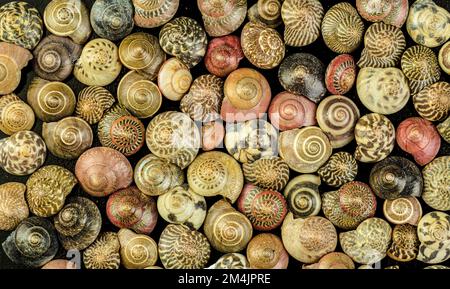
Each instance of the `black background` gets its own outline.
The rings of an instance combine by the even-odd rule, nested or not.
[[[337,55],[326,47],[321,37],[312,44],[301,48],[286,47],[286,56],[298,52],[308,52],[314,54],[326,65]],[[87,194],[77,185],[71,194],[87,197],[95,202],[102,213],[103,220],[102,231],[119,231],[116,227],[112,225],[106,217],[105,206],[107,198],[93,198]],[[181,0],[179,9],[175,17],[184,16],[192,17],[203,25],[202,19],[195,0]],[[28,85],[35,75],[31,63],[22,71],[22,80],[15,93],[25,101]],[[396,128],[401,121],[408,117],[417,116],[411,98],[406,107],[397,113],[387,116],[393,123]],[[270,83],[273,96],[284,90],[279,83],[277,75],[278,67],[270,70],[257,70],[263,73]],[[382,260],[382,267],[398,265],[402,268],[415,269],[422,268],[428,265],[417,261],[413,261],[405,263],[397,262],[387,257]],[[70,161],[59,159],[48,152],[47,158],[44,165],[57,164],[74,171],[75,161]],[[0,169],[0,184],[15,181],[25,183],[29,176],[20,177],[11,175]],[[368,177],[372,164],[359,163],[359,170],[356,180],[368,183]],[[360,103],[355,87],[345,95],[349,97],[359,106],[361,116],[370,112]],[[0,249],[0,268],[22,268],[22,266],[12,263]],[[159,241],[159,235],[167,224],[160,216],[156,228],[150,235],[155,241]],[[76,95],[85,87],[72,76],[65,81],[74,91]],[[160,112],[172,110],[179,110],[179,102],[173,102],[164,98]],[[150,152],[145,145],[140,151],[129,159],[133,167],[144,156]],[[203,61],[190,71],[194,78],[207,73]],[[118,83],[128,70],[124,66],[120,75],[112,84],[105,87],[115,95]],[[48,0],[24,0],[35,6],[42,15]],[[450,145],[442,140],[438,156],[450,155]],[[402,156],[414,161],[412,157],[403,151],[396,145],[391,156]],[[135,27],[133,32],[143,31],[158,36],[160,28],[146,29]],[[335,4],[344,1],[330,0],[321,0],[325,11]],[[289,261],[289,269],[298,270],[302,264],[291,257]],[[355,142],[353,142],[341,149],[336,149],[332,152],[342,151],[355,152]],[[216,261],[223,254],[212,249],[211,257],[208,266]],[[450,11],[450,0],[435,0],[436,3]],[[41,135],[42,122],[37,119],[32,130]],[[402,29],[407,41],[407,48],[415,44],[407,33],[404,25]],[[378,199],[377,216],[383,218],[382,209],[382,200]],[[100,146],[96,133],[96,126],[92,126],[94,134],[94,146]],[[362,49],[362,45],[352,54],[357,62]],[[10,232],[0,231],[0,243],[4,241]],[[240,62],[240,67],[254,67],[245,59]],[[220,197],[211,197],[206,199],[209,207]],[[55,258],[65,258],[66,252],[61,248]],[[89,10],[95,1],[91,0],[83,0]],[[421,199],[424,214],[431,210]],[[450,77],[442,72],[441,81],[450,81]],[[333,189],[323,185],[320,188],[320,192],[326,192]],[[283,36],[284,25],[280,25],[277,29]],[[232,34],[239,36],[243,25]],[[248,0],[248,7],[254,4],[257,0]],[[366,30],[371,23],[364,20]],[[291,170],[291,178],[299,174]],[[271,232],[280,236],[280,229]],[[0,0],[0,6],[10,1]],[[142,120],[146,127],[150,119]],[[8,137],[0,131],[0,138]],[[450,260],[442,264],[450,267]],[[98,38],[93,31],[91,39]],[[437,55],[440,47],[433,49]],[[355,7],[355,0],[351,0],[350,3]],[[337,251],[342,251],[338,243]],[[156,265],[162,266],[159,260]],[[260,233],[254,230],[254,235]],[[45,35],[50,34],[46,30]],[[114,42],[119,45],[120,41]]]

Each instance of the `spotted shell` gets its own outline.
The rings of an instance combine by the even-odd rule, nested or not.
[[[127,269],[143,269],[147,267],[155,265],[158,259],[158,250],[156,242],[150,237],[146,235],[142,234],[137,234],[130,230],[125,228],[119,230],[118,235],[120,246],[120,253],[121,259],[123,266]]]
[[[435,264],[444,262],[450,258],[449,249],[450,251],[450,216],[444,212],[432,211],[422,217],[418,225],[417,232],[420,243],[418,257],[417,255],[417,260],[429,264]]]
[[[24,184],[16,182],[9,182],[0,185],[0,230],[5,231],[9,231],[15,229],[19,224],[22,220],[26,219],[29,215],[29,209],[25,199],[26,186]]]
[[[320,27],[324,13],[323,5],[317,0],[285,0],[282,5],[281,16],[285,25],[284,38],[286,45],[297,47],[305,46],[314,42],[320,36]]]
[[[289,166],[284,160],[276,156],[271,157],[267,157],[261,158],[251,163],[244,163],[242,167],[243,169],[244,176],[247,182],[249,182],[261,188],[269,190],[279,191],[283,189],[286,185],[289,179]]]
[[[102,232],[93,244],[90,245],[83,253],[83,263],[87,269],[119,269],[120,263],[120,246],[119,239],[117,233],[111,232]]]
[[[321,198],[319,192],[319,187],[321,183],[320,179],[318,176],[310,174],[302,174],[290,180],[283,192],[285,198],[290,212],[293,213],[295,218],[299,217],[304,218],[317,215],[320,211],[322,203],[321,202]]]
[[[43,22],[38,10],[35,7],[28,3],[23,1],[13,1],[0,6],[0,41],[2,41],[14,44],[30,50],[34,49],[39,42],[43,34]]]
[[[323,182],[330,186],[335,187],[340,187],[346,183],[354,180],[358,172],[358,165],[355,158],[351,154],[347,152],[337,152],[332,155],[329,159],[317,172]]]
[[[448,175],[450,168],[450,156],[443,156],[437,158],[424,167],[422,172],[424,180],[424,188],[423,192],[422,197],[426,204],[436,210],[446,211],[450,211],[450,190],[449,186],[450,182]]]
[[[330,141],[322,130],[317,127],[310,126],[305,128],[286,131],[280,133],[278,145],[280,155],[286,162],[292,170],[302,173],[311,173],[315,172],[328,160],[332,153],[332,147]]]
[[[358,121],[355,127],[355,138],[357,145],[355,153],[355,158],[359,161],[368,163],[372,163],[380,161],[387,157],[394,149],[395,139],[395,128],[389,119],[381,114],[372,113],[363,116]]]
[[[114,96],[106,89],[102,87],[98,86],[90,86],[82,89],[79,93],[75,111],[75,115],[83,119],[92,125],[97,123],[103,116],[106,111],[111,108],[115,101]]]
[[[162,94],[168,99],[174,101],[179,101],[185,94],[189,89],[191,85],[192,81],[192,76],[188,67],[180,60],[176,58],[170,58],[162,64],[157,77],[158,82],[158,86]]]
[[[372,22],[377,22],[381,21],[387,24],[393,25],[399,28],[401,28],[405,22],[408,14],[409,7],[408,0],[395,0],[391,1],[381,0],[356,0],[356,6],[359,13],[365,20]]]
[[[237,202],[239,211],[243,213],[251,222],[255,230],[264,231],[270,231],[280,226],[287,212],[287,204],[282,194],[276,191],[262,189],[252,184],[246,184],[243,189]]]
[[[134,21],[137,26],[147,28],[151,28],[158,27],[165,24],[173,18],[177,11],[179,6],[179,0],[160,0],[156,1],[140,0],[132,0],[134,7]]]
[[[236,202],[240,194],[244,184],[244,179],[242,170],[238,162],[234,158],[227,154],[219,151],[212,151],[210,152],[204,152],[197,157],[188,168],[187,173],[187,181],[191,189],[196,193],[203,196],[208,197],[217,195],[221,195],[226,198],[232,203]]]
[[[71,192],[74,187],[78,182],[72,172],[60,166],[54,165],[48,165],[39,169],[30,176],[26,182],[27,190],[26,198],[31,212],[40,217],[49,217],[54,215],[60,211],[63,208],[66,198]]]
[[[11,135],[19,131],[27,130],[31,130],[35,122],[35,117],[34,113],[32,109],[27,103],[23,101],[16,95],[12,93],[12,94],[2,96],[0,99],[0,130],[7,135]]]
[[[438,61],[441,68],[446,74],[450,75],[450,42],[448,41],[443,45],[439,51],[438,57]]]
[[[385,200],[383,206],[383,213],[385,217],[390,223],[397,224],[410,224],[416,226],[422,216],[422,208],[420,203],[417,198],[412,196],[406,197],[401,197],[394,199],[389,200]]]
[[[442,138],[448,143],[450,143],[450,115],[446,120],[436,126],[437,129]]]
[[[356,9],[348,2],[340,3],[333,6],[326,12],[321,25],[321,32],[326,45],[333,51],[337,53],[352,53],[361,43],[363,38],[364,24]]]
[[[390,243],[392,230],[389,224],[381,218],[369,218],[361,223],[356,230],[340,233],[339,236],[341,246],[344,252],[356,262],[362,264],[372,264],[381,261],[386,255]]]
[[[268,27],[275,28],[279,26],[282,23],[281,14],[282,1],[276,0],[258,0],[256,4],[252,5],[248,10],[248,19],[253,22],[258,22],[267,25]]]
[[[270,28],[263,24],[255,22],[248,22],[242,30],[241,37],[241,43],[244,55],[255,66],[262,69],[271,69],[279,65],[285,56],[285,47],[282,39],[278,32],[274,29]]]
[[[172,111],[168,111],[159,114],[152,119],[147,128],[146,133],[146,142],[148,147],[153,154],[161,158],[164,158],[180,167],[182,169],[186,168],[195,158],[201,144],[200,134],[198,128],[188,115],[181,112]]]
[[[116,41],[121,39],[130,34],[134,26],[133,14],[134,10],[131,0],[95,0],[91,8],[90,17],[91,25],[96,34],[102,38],[108,39],[112,41]]]
[[[328,253],[333,252],[336,248],[338,239],[335,227],[333,225],[329,220],[319,216],[311,216],[304,219],[302,218],[294,218],[293,213],[288,213],[281,228],[281,235],[284,246],[290,256],[299,261],[308,264],[317,262],[320,258]]]
[[[226,36],[220,37],[212,39],[208,44],[207,51],[205,57],[205,65],[207,69],[210,73],[220,77],[226,77],[230,73],[238,68],[240,61],[244,58],[244,54],[240,42],[240,37],[233,35],[228,35]]]
[[[331,93],[337,95],[341,95],[345,94],[350,91],[353,86],[355,82],[356,76],[356,65],[352,55],[346,54],[342,54],[334,58],[329,64],[326,70],[325,75],[325,82],[327,90]]]
[[[426,87],[419,92],[413,96],[413,100],[414,106],[419,115],[428,120],[433,121],[441,121],[450,116],[450,83],[442,81],[430,85]]]
[[[289,256],[283,245],[281,239],[277,236],[273,234],[269,233],[263,233],[254,237],[249,243],[246,250],[248,260],[251,268],[258,269],[286,269],[288,265],[289,261]]]
[[[246,256],[243,255],[239,253],[227,253],[218,259],[214,264],[209,267],[205,268],[208,269],[249,269],[250,265],[246,257]]]
[[[180,106],[181,111],[187,114],[195,121],[207,122],[215,120],[219,118],[221,104],[224,96],[223,91],[223,80],[216,76],[211,74],[205,74],[195,79],[190,88],[188,93],[181,99]]]
[[[440,46],[446,42],[450,37],[450,13],[444,8],[439,6],[431,0],[417,0],[411,5],[406,23],[406,29],[411,38],[417,43],[431,48]]]
[[[343,253],[339,252],[332,252],[325,255],[316,263],[309,265],[304,265],[303,264],[302,269],[355,269],[355,265],[352,259],[347,255]]]
[[[177,165],[173,164],[166,160],[158,157],[152,154],[148,154],[138,161],[134,169],[134,180],[138,188],[145,194],[151,196],[157,196],[162,194],[179,185],[183,184],[184,180],[184,175],[182,170]]]
[[[408,48],[403,54],[401,60],[401,67],[403,72],[408,79],[411,92],[411,94],[415,95],[425,87],[438,81],[441,75],[437,58],[433,51],[429,48],[420,45],[416,45]]]
[[[187,17],[178,17],[165,24],[160,31],[159,38],[161,48],[168,54],[176,57],[190,68],[196,66],[203,58],[206,52],[207,44],[207,35],[201,26],[194,19]]]
[[[418,248],[420,243],[417,234],[416,229],[414,226],[408,224],[396,225],[393,230],[392,235],[392,243],[386,254],[392,259],[402,262],[408,262],[413,260],[417,258]]]
[[[206,216],[207,205],[204,197],[195,193],[186,186],[178,186],[171,189],[164,194],[158,197],[157,206],[159,215],[165,220],[170,223],[187,225],[190,228],[198,230],[202,225]]]
[[[223,147],[223,141],[225,134],[225,130],[222,119],[219,119],[211,122],[203,123],[201,128],[202,140],[202,149],[205,151],[210,151],[214,149],[219,147]]]
[[[217,1],[207,0],[197,0],[197,4],[202,16],[206,32],[212,37],[228,35],[237,30],[244,21],[247,13],[247,0],[234,0],[230,1],[222,0]]]
[[[13,92],[19,85],[21,80],[21,71],[28,63],[34,56],[26,49],[22,47],[12,44],[4,42],[0,42],[0,96],[5,94],[9,94]]]
[[[190,229],[188,226],[180,224],[168,224],[161,234],[158,245],[158,250],[161,262],[166,269],[201,269],[205,267],[210,257],[211,248],[206,237],[201,233],[195,230]]]

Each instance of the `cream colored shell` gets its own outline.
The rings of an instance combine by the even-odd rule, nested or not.
[[[450,248],[450,216],[443,212],[434,211],[423,216],[418,225],[417,230],[418,236],[420,243],[419,252],[416,260],[418,260],[428,264],[435,264],[444,262],[450,258],[449,252]]]
[[[9,182],[0,185],[0,230],[5,231],[9,231],[15,229],[20,222],[25,219],[29,216],[29,210],[25,198],[26,187],[24,184],[16,182]]]
[[[163,63],[159,71],[158,76],[158,86],[162,94],[168,99],[174,101],[179,101],[189,89],[191,85],[193,78],[191,74],[189,69],[183,62],[176,58],[170,58]]]
[[[450,168],[450,156],[442,156],[435,159],[430,163],[426,165],[422,172],[424,181],[424,188],[422,194],[422,198],[425,203],[429,206],[436,210],[446,211],[450,211],[450,180],[449,176]]]
[[[119,239],[117,233],[111,232],[104,232],[99,235],[96,241],[87,248],[83,253],[83,260],[84,264],[87,269],[119,269],[121,259],[120,256],[120,244]]]
[[[35,122],[35,116],[33,111],[31,107],[26,103],[20,99],[16,94],[11,94],[0,97],[0,130],[7,135],[11,135],[19,131],[27,130],[31,130]]]

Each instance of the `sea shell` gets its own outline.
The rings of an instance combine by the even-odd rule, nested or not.
[[[389,200],[385,200],[383,206],[383,213],[387,221],[388,221],[394,224],[410,224],[416,226],[422,216],[422,208],[420,203],[417,198],[412,196],[406,197],[401,197],[394,199]]]
[[[28,63],[34,56],[26,49],[16,45],[4,42],[0,42],[0,64],[1,62],[0,71],[0,96],[2,95],[11,93],[18,87],[21,80],[21,71]],[[1,17],[0,19],[0,26],[1,24]]]
[[[444,212],[432,211],[421,218],[421,219],[418,225],[417,232],[420,243],[418,255],[416,259],[427,264],[435,264],[444,262],[450,258],[449,249],[450,251],[450,216]]]
[[[393,230],[392,235],[392,243],[389,248],[387,252],[387,256],[397,261],[404,262],[408,262],[416,259],[418,251],[419,243],[420,243],[414,226],[407,224],[401,225],[396,225]]]
[[[120,263],[120,246],[119,239],[117,233],[111,232],[102,232],[94,243],[89,246],[83,253],[83,262],[87,270],[88,269],[119,269]]]
[[[263,189],[278,191],[282,190],[286,185],[289,180],[289,166],[284,160],[276,156],[271,157],[267,157],[261,158],[251,163],[244,163],[242,167],[243,169],[244,176],[247,182],[249,182]]]
[[[331,93],[337,95],[341,95],[345,94],[350,91],[353,86],[355,82],[356,76],[356,65],[353,56],[347,54],[339,55],[332,60],[327,67],[325,74],[325,82],[327,90]]]
[[[377,22],[381,21],[387,24],[393,25],[399,28],[401,28],[405,22],[408,14],[409,7],[408,0],[388,0],[390,1],[382,0],[356,0],[356,6],[359,13],[365,20],[372,22]]]
[[[138,161],[134,169],[134,180],[138,188],[145,194],[151,196],[157,196],[165,193],[176,186],[183,184],[185,178],[182,170],[177,165],[173,164],[166,160],[158,157],[152,154],[148,154]]]
[[[402,121],[398,126],[396,136],[397,143],[402,150],[411,154],[419,165],[423,166],[430,162],[435,158],[439,151],[441,140],[436,128],[430,121],[419,117],[411,117]]]
[[[224,84],[224,97],[221,108],[221,118],[227,122],[240,122],[263,117],[269,106],[271,97],[271,88],[266,78],[259,72],[250,68],[240,68],[229,74]]]
[[[165,220],[170,223],[187,225],[190,228],[198,230],[201,226],[206,216],[206,211],[207,211],[205,198],[195,193],[186,186],[178,186],[171,189],[158,197],[157,206],[159,215]]]
[[[372,264],[381,261],[386,255],[390,243],[392,230],[389,224],[381,218],[369,218],[361,223],[356,230],[340,233],[339,236],[341,246],[344,252],[356,262],[362,264]]]
[[[417,43],[431,48],[440,46],[446,42],[450,37],[450,13],[444,8],[439,6],[431,0],[417,0],[411,5],[406,23],[406,29],[411,38]]]
[[[209,267],[205,268],[208,269],[250,269],[250,265],[246,257],[246,256],[243,255],[239,253],[227,253],[218,259],[214,264]]]
[[[357,145],[355,153],[355,158],[359,161],[369,163],[379,162],[385,158],[393,151],[395,142],[395,128],[389,119],[383,115],[375,113],[371,113],[363,116],[358,121],[355,127],[355,138]]]
[[[55,259],[45,264],[41,269],[54,269],[58,270],[73,269],[80,269],[80,265],[75,263],[74,262],[63,259]]]
[[[302,269],[355,269],[355,265],[352,259],[347,255],[343,253],[339,252],[332,252],[325,255],[316,263],[308,265],[304,265],[303,264]]]
[[[191,189],[196,193],[202,196],[208,197],[212,196],[221,195],[226,198],[232,203],[236,202],[240,194],[244,184],[244,179],[242,170],[238,162],[229,155],[219,151],[213,151],[209,152],[204,152],[197,157],[188,168],[187,173],[187,181]]]
[[[249,220],[255,230],[264,231],[270,231],[280,226],[287,212],[287,204],[282,194],[276,191],[265,190],[251,184],[246,184],[243,189],[237,202],[239,211],[243,213]]]
[[[170,58],[163,63],[159,71],[157,79],[158,81],[158,86],[162,94],[168,99],[172,101],[179,101],[185,94],[189,89],[192,82],[192,76],[190,72],[188,67],[180,60],[176,58]]]
[[[202,138],[202,149],[205,151],[210,151],[214,149],[219,147],[223,147],[223,141],[225,134],[225,129],[222,121],[223,120],[219,119],[214,121],[202,124],[201,130]]]
[[[99,234],[102,224],[102,219],[100,211],[94,202],[84,197],[73,197],[67,201],[66,205],[62,209],[54,218],[54,224],[58,233],[59,239],[63,246],[67,250],[83,250],[93,243]]]
[[[450,42],[448,41],[443,45],[439,51],[438,57],[438,61],[441,68],[446,74],[450,75]]]
[[[249,243],[246,250],[248,260],[251,268],[258,269],[286,269],[288,265],[289,261],[289,256],[283,245],[281,239],[277,236],[273,234],[269,233],[263,233],[254,237]]]
[[[0,97],[0,130],[7,135],[11,135],[19,131],[27,130],[31,130],[35,122],[35,117],[34,113],[32,109],[27,103],[23,101],[16,95],[14,93]]]
[[[433,121],[441,121],[450,116],[450,83],[442,81],[430,85],[426,87],[419,92],[413,96],[413,100],[414,106],[419,115],[428,120]]]
[[[324,81],[325,69],[324,65],[318,58],[311,54],[307,53],[295,53],[286,57],[281,64],[279,68],[278,75],[279,80],[284,89],[295,94],[304,96],[317,103],[322,99],[326,92],[326,89]],[[305,0],[309,2],[313,0]]]
[[[134,10],[131,0],[96,0],[91,7],[90,17],[90,21],[93,29],[98,36],[114,41],[119,40],[130,34],[134,26],[133,14]]]
[[[158,250],[161,261],[163,265],[166,269],[201,269],[205,267],[210,257],[211,248],[206,237],[201,233],[195,230],[192,230],[185,225],[179,224],[168,224],[161,234],[158,245]]]
[[[75,64],[73,74],[77,80],[86,85],[106,86],[113,82],[117,77],[121,71],[122,65],[119,59],[118,50],[117,46],[112,42],[106,39],[101,38],[97,38],[90,41],[84,46],[80,57]]]
[[[330,141],[322,130],[317,127],[312,126],[299,129],[295,129],[281,132],[279,138],[279,154],[287,163],[292,170],[302,173],[311,173],[315,172],[328,160],[332,153],[332,147]]]
[[[207,35],[203,29],[196,20],[188,17],[179,17],[172,20],[168,23],[164,25],[159,34],[159,41],[162,49],[168,54],[176,57],[190,68],[196,66],[203,58],[206,52],[207,42]]]
[[[189,115],[194,121],[207,122],[215,120],[219,118],[221,104],[224,96],[223,91],[223,80],[216,76],[211,74],[204,74],[194,80],[187,94],[181,99],[180,106],[181,111]]]
[[[267,121],[260,119],[254,119],[244,122],[231,124],[227,125],[224,143],[229,154],[242,163],[250,163],[264,157],[274,156],[278,153],[277,144],[278,137],[276,129]]]
[[[285,25],[284,38],[286,45],[297,47],[305,46],[314,42],[320,36],[320,28],[324,12],[322,4],[317,0],[285,0],[282,5],[281,16]]]
[[[43,32],[43,23],[39,12],[35,7],[28,3],[23,1],[11,1],[5,4],[0,7],[0,41],[2,41],[14,44],[30,50],[34,49],[41,39]]]
[[[139,0],[132,0],[134,7],[134,21],[137,26],[147,28],[152,28],[157,27],[163,25],[172,19],[176,13],[178,9],[180,0],[161,0],[157,1]]]
[[[72,89],[66,84],[62,82],[51,82],[38,77],[35,77],[28,88],[27,95],[27,101],[33,109],[37,117],[44,122],[52,122],[57,121],[65,117],[72,115],[76,106],[76,98]]]
[[[436,55],[434,53],[431,49],[420,45],[416,45],[408,48],[403,54],[401,60],[401,67],[403,72],[408,79],[411,92],[413,96],[427,86],[436,82],[440,79],[441,73]]]
[[[253,234],[252,224],[246,216],[242,214],[232,207],[230,203],[225,200],[219,200],[210,207],[204,223],[204,232],[212,247],[218,251],[225,253],[234,253],[239,252],[245,249]]]
[[[105,147],[95,147],[84,152],[78,159],[75,166],[75,174],[83,190],[92,196],[97,197],[101,197],[106,196],[120,189],[128,187],[131,183],[133,179],[133,170],[131,165],[127,158],[119,152],[113,149]]]
[[[333,51],[337,53],[350,53],[359,47],[363,39],[364,24],[356,9],[348,2],[342,2],[344,3],[339,3],[333,6],[326,12],[321,25],[321,31],[325,44]]]
[[[158,248],[156,242],[150,237],[146,235],[142,234],[137,234],[128,229],[122,229],[118,231],[118,235],[120,246],[120,253],[121,259],[123,266],[127,269],[143,269],[147,267],[155,265],[158,259]]]
[[[117,227],[131,229],[140,234],[150,234],[154,229],[156,225],[158,217],[158,214],[155,200],[151,197],[144,195],[135,185],[127,188],[119,190],[109,196],[106,206],[106,214],[111,223]]]
[[[358,165],[355,158],[351,154],[347,152],[337,152],[332,155],[328,160],[317,172],[323,182],[330,186],[335,187],[340,187],[346,183],[354,180],[358,172]]]
[[[28,175],[32,173],[42,166],[46,159],[47,151],[45,143],[39,135],[32,131],[21,131],[16,133],[15,133],[9,137],[0,140],[0,167],[10,174],[20,176]]]
[[[308,99],[306,97],[287,92],[281,92],[274,97],[271,102],[269,108],[269,117],[272,125],[276,128],[282,131],[298,128],[305,126],[316,125],[315,113],[316,115],[316,104]]]
[[[450,143],[450,115],[445,121],[437,125],[436,127],[439,133],[444,140],[448,143]]]
[[[90,124],[96,124],[103,116],[106,111],[114,104],[115,100],[114,96],[106,89],[102,87],[98,86],[91,86],[83,88],[79,93],[75,113],[76,116],[82,118]]]
[[[244,54],[242,50],[239,37],[234,35],[229,35],[221,37],[212,39],[208,44],[207,51],[205,57],[205,65],[208,71],[213,74],[220,77],[226,77],[230,73],[238,68],[240,61],[244,58]]]
[[[76,44],[84,44],[89,38],[92,31],[89,18],[89,12],[82,0],[52,0],[45,8],[43,16],[45,25],[49,32],[58,36],[66,36],[72,39]]]
[[[318,176],[310,174],[302,174],[290,180],[285,188],[283,193],[287,201],[288,206],[291,213],[293,213],[295,218],[299,217],[304,218],[317,215],[320,211],[321,207],[321,198],[319,192],[319,187],[321,183],[320,179]]]
[[[422,196],[423,199],[426,204],[436,210],[446,211],[450,211],[450,190],[449,186],[450,182],[448,175],[450,168],[450,156],[443,156],[437,158],[427,165],[425,167],[422,172],[424,180],[424,188]]]
[[[320,258],[326,254],[334,251],[337,245],[338,240],[336,230],[332,223],[328,220],[319,216],[311,216],[304,219],[302,218],[294,218],[293,213],[288,213],[281,228],[281,235],[284,246],[288,253],[295,259],[303,263],[316,263]]]
[[[255,22],[248,22],[243,28],[241,34],[241,43],[243,52],[246,58],[255,66],[262,69],[271,69],[279,65],[285,56],[285,47],[282,38],[276,30],[272,28],[270,28],[263,24]]]
[[[177,165],[182,169],[186,168],[195,158],[199,149],[201,140],[198,128],[188,115],[181,112],[172,111],[168,111],[159,114],[152,119],[147,128],[146,133],[146,143],[151,152],[158,157],[163,158]]]
[[[16,182],[9,182],[0,185],[0,231],[9,231],[15,229],[20,222],[25,219],[29,216],[29,210],[25,198],[26,185]]]
[[[66,198],[71,192],[74,187],[78,182],[73,173],[69,170],[60,166],[54,165],[49,165],[41,168],[32,174],[28,179],[26,183],[27,189],[26,198],[31,212],[40,217],[49,217],[54,215],[60,211],[63,208]]]
[[[258,22],[267,25],[268,27],[275,28],[282,23],[281,13],[281,9],[283,0],[282,1],[276,0],[258,0],[256,4],[252,5],[248,10],[248,19],[253,22]]]
[[[239,28],[240,25],[244,22],[247,12],[247,0],[235,0],[231,1],[221,0],[217,1],[213,0],[197,0],[197,4],[202,16],[206,32],[212,37],[222,36],[230,34]]]

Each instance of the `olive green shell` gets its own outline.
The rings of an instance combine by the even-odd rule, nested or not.
[[[90,14],[90,21],[93,29],[98,36],[114,41],[119,40],[130,34],[134,26],[133,14],[134,10],[131,0],[96,0],[92,6]]]

